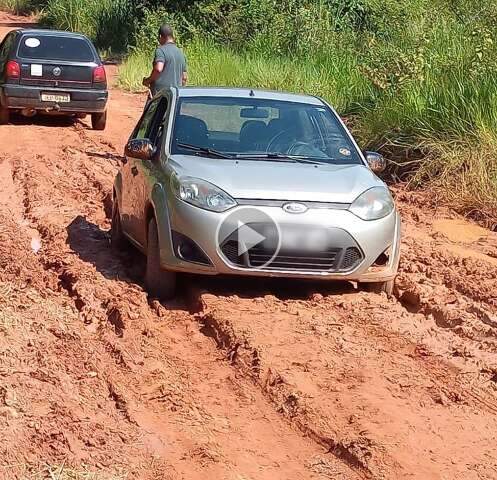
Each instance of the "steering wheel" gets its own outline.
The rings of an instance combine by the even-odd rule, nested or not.
[[[266,149],[266,153],[271,153],[275,151],[274,148],[277,143],[277,141],[281,139],[284,135],[290,135],[288,131],[283,130],[272,137],[270,141],[269,141]]]
[[[296,142],[292,144],[289,148],[287,152],[290,155],[294,155],[292,154],[299,155],[303,153],[298,151],[298,150],[301,146],[302,147],[310,149],[314,149],[314,147],[309,143],[308,143],[301,141],[296,141]]]

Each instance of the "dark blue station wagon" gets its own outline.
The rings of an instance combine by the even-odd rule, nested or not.
[[[108,93],[105,68],[99,55],[91,41],[84,35],[74,33],[48,30],[19,29],[9,33],[0,46],[0,124],[9,123],[10,113],[14,111],[28,117],[33,116],[40,112],[51,114],[73,115],[81,118],[90,113],[93,129],[104,130],[106,125]]]

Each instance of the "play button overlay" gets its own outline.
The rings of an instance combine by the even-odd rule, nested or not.
[[[270,215],[254,207],[238,208],[223,219],[218,227],[216,237],[219,252],[226,262],[238,267],[257,269],[263,269],[271,264],[278,254],[281,247],[281,234],[279,226]]]
[[[248,225],[238,221],[238,229],[237,233],[238,239],[238,255],[242,256],[256,246],[263,243],[266,239],[266,237],[258,233],[255,229]]]

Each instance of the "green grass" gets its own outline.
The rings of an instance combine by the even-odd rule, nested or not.
[[[141,81],[149,73],[158,26],[166,20],[175,26],[188,56],[190,84],[197,85],[253,87],[314,94],[325,98],[348,120],[363,147],[382,150],[399,164],[397,174],[410,173],[411,185],[433,188],[462,212],[488,219],[489,224],[497,224],[497,191],[495,169],[497,150],[497,43],[494,38],[497,25],[497,4],[475,0],[288,0],[204,0],[192,3],[175,0],[154,1],[112,0],[30,0],[33,4],[47,3],[42,18],[47,25],[87,33],[103,52],[129,54],[120,71],[119,85],[131,91],[142,90]]]
[[[242,55],[230,50],[205,41],[197,40],[186,46],[185,51],[188,58],[189,70],[189,81],[191,85],[245,87],[252,87],[275,90],[287,90],[296,92],[317,94],[328,99],[341,111],[349,111],[356,102],[372,95],[372,85],[359,73],[353,56],[342,55],[335,58],[330,57],[312,62],[304,62],[300,59],[293,60],[281,57],[265,58],[252,53]],[[147,52],[135,52],[129,56],[120,69],[119,82],[122,87],[131,91],[143,91],[142,78],[150,73],[152,56]]]
[[[354,132],[364,147],[384,149],[399,166],[399,172],[412,171],[402,164],[402,158],[410,158],[410,152],[422,153],[421,158],[414,163],[415,173],[409,176],[410,184],[418,188],[435,188],[441,198],[461,212],[493,226],[497,224],[497,104],[497,75],[490,69],[472,69],[473,44],[465,45],[466,38],[462,32],[457,40],[447,33],[435,43],[428,42],[420,61],[414,56],[407,58],[408,65],[402,64],[403,58],[396,52],[380,52],[388,58],[399,57],[398,63],[390,66],[394,72],[396,68],[407,77],[400,80],[394,75],[389,86],[378,85],[383,78],[381,70],[365,69],[360,57],[350,49],[342,48],[330,49],[326,55],[318,55],[313,58],[289,58],[281,55],[263,56],[251,52],[243,53],[205,41],[194,40],[184,46],[189,62],[190,84],[195,85],[252,87],[314,94],[325,98],[342,114],[351,118]],[[144,51],[134,51],[121,67],[119,80],[121,87],[133,91],[144,91],[140,81],[150,72],[152,54]],[[440,36],[446,26],[442,26],[431,35]],[[445,50],[439,45],[446,41]]]
[[[35,11],[40,7],[39,3],[35,0],[0,0],[0,9],[3,10],[12,12],[20,15],[25,14],[31,13]]]
[[[130,39],[130,32],[134,17],[134,0],[49,0],[43,11],[41,21],[44,25],[59,29],[84,33],[90,37],[98,47],[108,52],[114,52],[121,53],[127,51]]]

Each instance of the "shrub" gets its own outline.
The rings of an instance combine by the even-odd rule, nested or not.
[[[42,9],[46,5],[49,0],[0,0],[0,9],[4,9],[13,12],[17,14],[28,14]]]
[[[65,30],[81,32],[89,36],[100,48],[113,50],[119,52],[126,52],[133,35],[133,27],[135,19],[136,7],[134,0],[49,0],[42,16],[42,21],[45,25]]]

